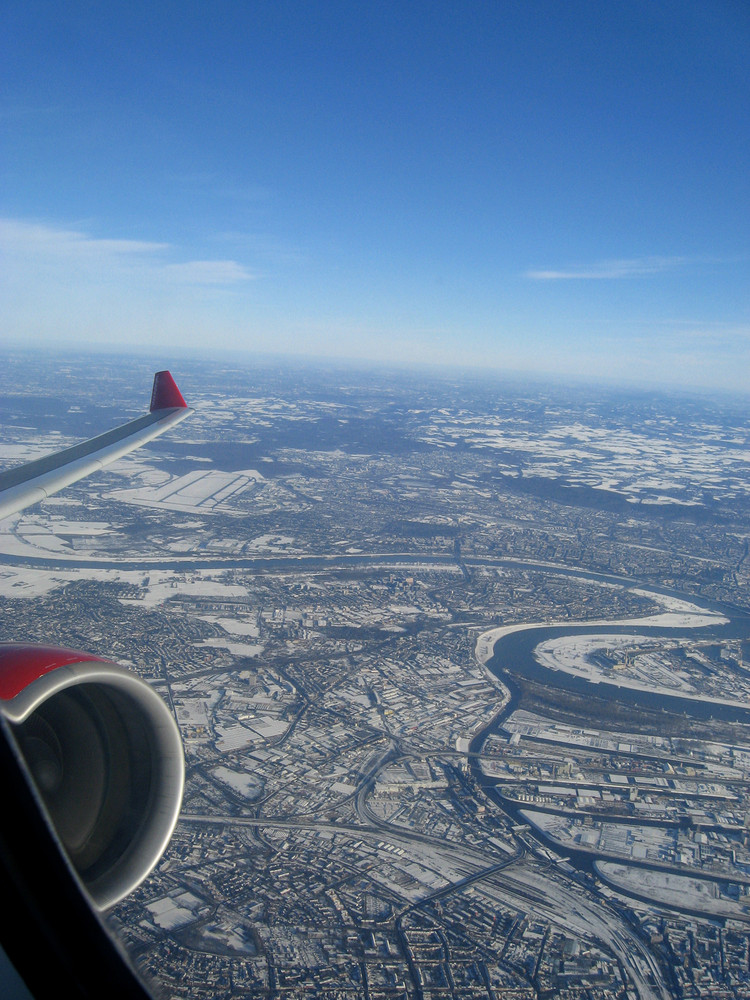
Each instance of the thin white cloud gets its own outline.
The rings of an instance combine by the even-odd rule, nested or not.
[[[182,347],[203,344],[209,338],[228,340],[253,312],[257,298],[248,292],[254,285],[251,271],[238,259],[189,259],[183,248],[165,242],[92,236],[89,227],[81,224],[58,226],[44,222],[0,217],[0,299],[3,303],[3,326],[6,339],[21,342],[54,342],[142,344],[171,343]]]
[[[143,279],[167,280],[201,285],[229,285],[253,279],[254,275],[242,264],[234,260],[198,260],[176,261],[168,259],[177,256],[178,249],[168,243],[128,239],[94,237],[79,229],[56,227],[48,224],[0,217],[0,248],[8,271],[27,272],[31,268],[58,273],[69,271],[77,281],[110,279],[137,274]]]
[[[200,260],[166,265],[164,271],[170,277],[178,281],[194,284],[207,284],[211,285],[232,284],[253,279],[255,275],[242,265],[232,260]]]
[[[152,254],[169,249],[169,244],[123,239],[110,239],[94,238],[81,231],[54,227],[46,224],[6,218],[0,220],[0,243],[5,253],[53,257],[66,256],[79,258],[86,255],[133,255]]]
[[[583,266],[566,269],[528,270],[524,276],[530,279],[544,281],[571,280],[606,280],[647,276],[676,269],[685,262],[683,257],[646,256],[637,258],[609,260],[599,262],[591,266]]]

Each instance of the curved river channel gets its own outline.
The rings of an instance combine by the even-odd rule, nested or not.
[[[524,805],[505,798],[497,792],[503,780],[484,774],[480,755],[487,738],[502,729],[504,722],[518,707],[520,692],[517,680],[525,679],[541,684],[552,690],[564,690],[583,697],[610,700],[631,706],[634,710],[633,729],[638,730],[637,710],[662,711],[685,717],[685,727],[688,731],[691,719],[709,720],[713,719],[750,725],[750,703],[711,700],[671,693],[667,689],[649,690],[610,682],[599,675],[596,680],[572,672],[543,665],[533,653],[540,644],[576,636],[602,636],[601,647],[606,646],[608,637],[620,636],[669,640],[721,642],[750,639],[750,614],[732,606],[704,601],[699,608],[692,597],[661,590],[653,592],[654,599],[660,596],[688,603],[691,610],[677,626],[670,627],[658,622],[656,615],[651,619],[641,618],[630,622],[518,626],[484,633],[477,642],[477,657],[510,691],[510,699],[493,719],[474,735],[469,744],[470,766],[474,779],[487,795],[517,822],[525,824]],[[579,850],[574,844],[563,845],[553,839],[553,849],[580,869],[591,871],[597,853]],[[607,722],[599,723],[593,715],[581,716],[581,725],[608,730]],[[686,906],[686,912],[701,913]],[[622,823],[624,817],[618,816],[615,821]],[[541,831],[542,840],[549,839]],[[643,862],[643,867],[655,867]],[[691,618],[698,624],[690,625]]]
[[[542,642],[574,636],[616,635],[720,642],[733,639],[750,639],[750,615],[723,607],[724,617],[732,616],[727,623],[695,627],[670,627],[635,624],[557,625],[532,627],[508,633],[495,640],[493,654],[485,664],[499,680],[519,676],[551,687],[573,692],[579,695],[610,699],[638,708],[668,712],[703,719],[713,718],[750,724],[750,705],[741,705],[669,693],[663,690],[643,690],[601,680],[597,682],[563,671],[544,666],[534,657],[534,650]],[[484,739],[500,720],[496,719],[479,736]]]
[[[576,636],[633,636],[667,640],[706,641],[750,640],[750,612],[723,603],[702,599],[699,606],[694,596],[658,587],[647,587],[651,597],[658,603],[660,597],[681,604],[690,608],[687,619],[673,628],[657,621],[661,613],[628,621],[586,623],[523,625],[512,627],[495,637],[492,629],[483,634],[477,642],[477,657],[491,673],[510,690],[511,697],[503,709],[471,739],[469,749],[473,760],[472,769],[485,786],[492,784],[482,772],[476,756],[490,735],[502,728],[503,722],[518,706],[519,691],[513,680],[524,678],[554,689],[569,691],[580,696],[611,700],[632,706],[636,710],[662,711],[702,720],[714,719],[750,724],[750,705],[686,696],[664,690],[651,690],[614,683],[599,678],[595,681],[566,671],[545,666],[535,657],[534,651],[541,643]],[[566,574],[602,580],[603,575],[583,572],[570,567]],[[635,582],[610,577],[610,581],[631,589]],[[480,656],[480,647],[483,642],[488,649]],[[690,617],[703,623],[691,626]],[[595,725],[595,720],[587,719],[582,721]]]

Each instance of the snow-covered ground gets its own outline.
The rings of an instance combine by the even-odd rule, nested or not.
[[[198,570],[191,572],[189,576],[171,571],[145,570],[134,575],[142,586],[142,593],[133,602],[149,607],[155,607],[174,597],[213,597],[219,599],[243,599],[247,597],[247,591],[245,587],[235,584],[228,584],[221,581],[222,571],[210,570]],[[143,585],[143,581],[147,575],[149,584]],[[125,576],[117,571],[116,577]]]
[[[151,912],[152,918],[157,925],[168,930],[175,929],[188,923],[195,919],[202,902],[189,892],[182,892],[174,898],[167,896],[146,904],[146,909]]]
[[[228,786],[239,795],[251,800],[256,799],[262,792],[264,786],[262,781],[254,775],[243,771],[236,771],[223,766],[212,769],[211,773],[215,778]]]
[[[172,510],[210,512],[216,509],[222,509],[228,500],[264,481],[264,477],[254,469],[240,472],[226,472],[211,469],[191,472],[158,485],[111,491],[107,496],[117,500],[138,505]]]
[[[658,642],[653,636],[641,635],[623,636],[604,632],[598,636],[576,635],[556,638],[539,644],[534,651],[534,657],[542,666],[578,677],[592,684],[607,683],[619,687],[667,695],[673,695],[701,701],[722,704],[746,705],[750,699],[750,694],[734,675],[728,672],[712,677],[713,690],[707,691],[700,681],[699,674],[675,666],[657,651],[632,655],[636,651],[645,647],[653,649]],[[615,669],[607,667],[591,657],[598,651],[621,660]],[[716,695],[717,684],[726,692],[726,697]]]
[[[214,637],[196,642],[194,646],[203,646],[226,650],[234,656],[249,657],[253,657],[259,655],[265,648],[265,644],[257,644],[237,642],[230,639],[223,639],[218,637]]]
[[[597,861],[594,866],[605,881],[626,893],[635,893],[648,896],[653,902],[700,912],[707,916],[729,918],[750,923],[750,895],[747,887],[734,885],[735,899],[725,894],[726,882],[695,878],[666,872],[652,871],[639,866],[624,865],[611,862]]]

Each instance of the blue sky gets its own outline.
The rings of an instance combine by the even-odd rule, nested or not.
[[[228,348],[397,361],[481,365],[491,368],[745,389],[750,359],[750,8],[744,0],[595,0],[442,3],[260,2],[47,2],[6,0],[1,58],[3,150],[0,166],[0,234],[5,341],[150,346],[173,358],[182,350]]]

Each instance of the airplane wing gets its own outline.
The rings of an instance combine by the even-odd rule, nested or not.
[[[0,643],[0,772],[3,782],[0,854],[0,995],[57,1000],[62,982],[75,1000],[96,1000],[104,991],[115,1000],[149,1000],[148,993],[102,922],[101,913],[143,880],[161,855],[178,818],[184,780],[184,763],[179,732],[170,710],[148,683],[98,656],[43,645]],[[168,371],[155,374],[149,413],[80,444],[0,474],[0,517],[15,513],[112,462],[158,436],[192,413]],[[9,958],[31,991],[27,993],[9,963]]]
[[[113,462],[168,430],[194,411],[189,408],[169,371],[155,373],[149,412],[141,417],[80,444],[0,474],[0,518],[8,516],[46,498],[67,486]]]

